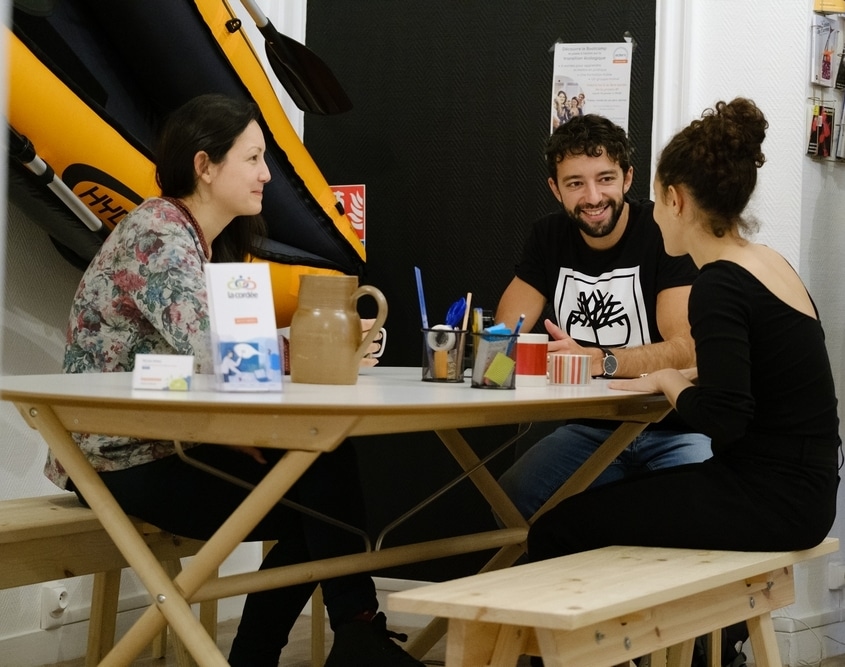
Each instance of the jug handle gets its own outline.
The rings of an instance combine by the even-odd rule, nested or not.
[[[388,307],[386,300],[382,292],[375,287],[370,285],[365,285],[357,288],[351,296],[351,303],[356,304],[359,298],[369,294],[376,302],[378,307],[378,311],[374,323],[362,341],[355,354],[355,359],[360,360],[365,355],[367,350],[370,345],[379,334],[381,328],[386,320]]]

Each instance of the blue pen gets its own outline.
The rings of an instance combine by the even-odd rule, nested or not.
[[[513,332],[513,337],[509,343],[507,351],[507,355],[510,356],[514,345],[517,339],[524,322],[525,314],[520,314],[520,315]]]
[[[427,330],[429,327],[422,283],[421,272],[418,267],[414,267],[415,271],[416,280],[422,323],[422,327]]]

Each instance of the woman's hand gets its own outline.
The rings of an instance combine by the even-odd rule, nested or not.
[[[696,385],[698,378],[698,374],[697,367],[690,368],[684,369],[679,372],[692,383]]]
[[[659,382],[659,377],[661,370],[650,374],[645,374],[637,378],[629,379],[621,379],[611,380],[607,386],[612,389],[643,392],[648,393],[662,393],[663,391]]]
[[[697,368],[691,368],[681,371],[674,369],[662,369],[652,373],[646,374],[638,378],[613,380],[607,385],[612,389],[635,391],[650,393],[663,393],[674,407],[678,396],[683,390],[693,385],[693,380],[697,379]]]

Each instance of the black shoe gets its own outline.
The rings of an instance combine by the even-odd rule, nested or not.
[[[530,663],[531,667],[543,667],[543,661],[541,657],[537,656],[531,656],[530,659]]]
[[[407,635],[399,634],[386,630],[386,616],[380,612],[370,621],[351,621],[340,626],[335,633],[333,645],[324,667],[425,667],[422,663],[412,657],[392,640],[397,639],[403,642],[407,640]]]

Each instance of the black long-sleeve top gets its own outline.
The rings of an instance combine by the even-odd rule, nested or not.
[[[714,454],[748,443],[759,447],[768,441],[817,443],[823,447],[839,445],[837,402],[822,326],[818,320],[793,309],[778,298],[743,267],[728,261],[718,261],[704,266],[691,290],[689,312],[692,335],[695,341],[699,377],[697,385],[682,391],[677,400],[677,411],[696,430],[711,436]]]

